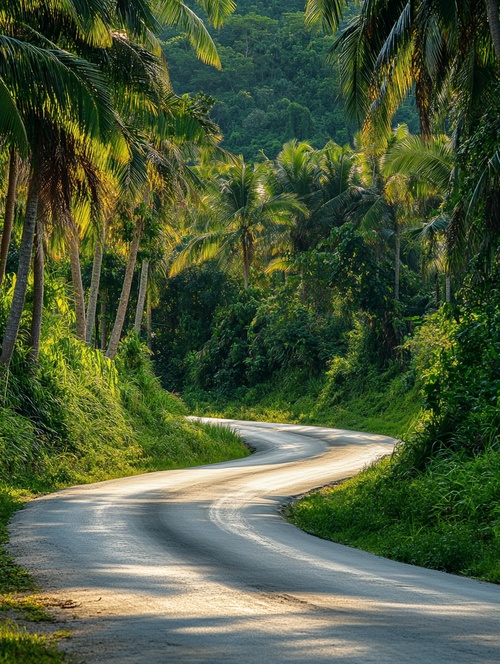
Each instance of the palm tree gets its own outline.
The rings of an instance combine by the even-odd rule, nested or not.
[[[500,54],[500,33],[498,0],[487,0],[484,4],[461,0],[455,3],[420,0],[410,3],[403,0],[363,0],[359,13],[342,31],[334,47],[339,53],[340,70],[347,108],[362,126],[368,117],[368,128],[374,131],[373,137],[390,133],[392,118],[399,105],[414,87],[421,124],[421,136],[429,136],[431,132],[431,117],[449,98],[445,91],[452,91],[454,113],[460,117],[460,124],[472,122],[474,112],[484,103],[485,81],[494,81],[495,53]],[[327,30],[334,33],[339,27],[347,2],[343,0],[307,0],[306,19],[310,24],[321,20]]]
[[[14,220],[16,197],[19,172],[20,167],[18,154],[13,144],[10,148],[10,158],[8,176],[8,185],[5,206],[4,221],[0,249],[0,287],[1,287],[5,274],[9,249]]]
[[[295,140],[285,144],[272,166],[279,186],[285,192],[295,194],[300,202],[306,206],[307,213],[295,215],[291,235],[293,254],[305,251],[317,244],[320,239],[327,237],[332,228],[344,220],[338,210],[342,205],[349,187],[349,177],[353,163],[353,151],[349,146],[341,147],[331,141],[321,150],[315,150],[305,142],[300,143]]]
[[[28,11],[25,4],[8,0],[0,15],[0,25],[8,34],[0,35],[0,98],[2,102],[0,116],[0,130],[24,155],[31,151],[31,175],[14,300],[5,331],[0,363],[8,364],[11,358],[23,308],[31,255],[40,189],[43,183],[43,155],[50,148],[41,135],[34,135],[34,121],[42,108],[51,108],[51,123],[68,130],[71,126],[83,137],[100,137],[110,140],[117,123],[103,79],[96,67],[60,48],[45,36],[59,37],[63,25],[63,41],[88,57],[101,60],[105,50],[116,44],[124,45],[129,34],[149,47],[150,61],[155,60],[164,72],[164,83],[155,90],[156,96],[166,90],[168,77],[154,33],[162,21],[183,26],[200,56],[211,64],[219,65],[218,57],[209,34],[198,17],[183,3],[167,2],[158,15],[156,4],[134,0],[98,7],[93,3],[41,2]],[[220,24],[225,16],[235,9],[229,0],[218,0],[203,5],[214,24]],[[126,46],[146,62],[147,48],[127,42]],[[22,41],[25,34],[35,37],[42,46]],[[31,21],[35,31],[24,30]],[[54,21],[54,16],[63,17],[62,22]]]
[[[19,262],[12,305],[5,329],[0,360],[0,364],[8,365],[11,359],[23,309],[30,267],[39,199],[48,191],[43,185],[51,179],[46,177],[51,173],[49,164],[54,153],[54,144],[64,135],[69,136],[76,131],[78,140],[91,140],[97,137],[103,127],[109,126],[109,121],[106,116],[112,117],[112,109],[109,98],[105,92],[104,83],[93,66],[87,65],[92,82],[80,75],[74,81],[83,93],[66,105],[64,109],[56,107],[52,119],[48,120],[33,113],[25,114],[32,152],[27,201],[19,257]],[[92,100],[93,113],[85,114],[82,118],[82,102],[88,103]],[[102,87],[96,96],[94,88],[97,82]]]
[[[275,178],[270,176],[267,165],[247,166],[241,157],[239,162],[223,170],[227,171],[215,182],[215,190],[205,200],[204,228],[193,229],[196,233],[172,264],[170,275],[175,275],[190,263],[204,261],[213,258],[227,262],[237,258],[240,263],[243,275],[244,289],[248,289],[255,252],[259,244],[264,244],[267,249],[278,242],[282,242],[284,237],[290,230],[292,215],[307,214],[307,207],[297,199],[296,195],[277,191]]]
[[[358,150],[350,177],[351,183],[346,200],[346,216],[353,221],[364,231],[371,235],[375,234],[386,243],[393,246],[394,260],[394,298],[397,302],[400,297],[401,243],[403,232],[424,215],[424,208],[433,192],[425,178],[418,178],[416,171],[411,169],[411,150],[408,151],[408,164],[403,169],[400,145],[410,144],[413,137],[409,135],[406,127],[402,124],[393,131],[389,148],[384,152],[380,152],[371,145],[364,143],[363,136],[358,136]]]
[[[425,140],[418,136],[409,135],[394,144],[382,159],[382,172],[387,179],[398,175],[411,178],[415,195],[421,201],[428,202],[427,211],[423,211],[424,220],[417,226],[409,230],[409,236],[420,244],[425,272],[433,271],[436,281],[436,301],[439,302],[439,273],[445,273],[445,298],[448,303],[451,298],[451,264],[457,260],[452,256],[458,252],[449,251],[445,237],[452,219],[446,209],[453,204],[454,193],[457,189],[455,162],[452,141],[448,136],[435,136]]]
[[[195,179],[192,172],[187,166],[187,160],[197,156],[199,149],[216,147],[221,138],[217,127],[207,116],[211,107],[201,96],[193,99],[188,97],[176,98],[170,97],[158,107],[149,127],[149,141],[143,141],[141,158],[142,168],[136,170],[136,180],[143,179],[143,187],[136,192],[136,196],[141,196],[143,200],[139,213],[134,215],[134,235],[131,243],[124,280],[116,317],[105,356],[114,360],[123,329],[139,247],[147,218],[151,214],[154,207],[154,201],[150,201],[152,190],[158,191],[163,203],[172,202],[177,199],[185,197]]]

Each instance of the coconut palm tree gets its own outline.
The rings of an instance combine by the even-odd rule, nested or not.
[[[54,111],[50,119],[46,119],[46,106],[42,105],[38,110],[30,108],[28,101],[23,114],[30,141],[31,155],[31,163],[26,210],[19,254],[19,263],[13,300],[4,334],[0,364],[9,364],[11,359],[23,309],[28,280],[39,200],[49,189],[43,185],[52,179],[46,177],[51,173],[49,165],[51,158],[59,153],[53,151],[56,144],[60,144],[62,136],[71,137],[78,141],[89,142],[100,137],[106,140],[109,129],[115,122],[110,98],[107,94],[104,81],[92,64],[78,62],[79,71],[63,71],[72,82],[71,90],[79,89],[81,94],[66,100],[64,107],[52,104]]]
[[[65,45],[103,64],[102,57],[116,43],[147,59],[146,53],[150,53],[150,61],[161,64],[156,69],[162,69],[162,57],[154,33],[163,22],[182,25],[201,58],[216,66],[220,65],[213,42],[199,18],[184,3],[166,2],[158,14],[158,6],[152,3],[128,0],[124,3],[104,2],[98,7],[95,3],[42,1],[33,7],[7,0],[0,13],[0,27],[7,33],[0,36],[0,95],[2,102],[0,117],[0,131],[23,153],[31,152],[31,176],[14,301],[6,327],[0,363],[9,364],[24,303],[39,198],[42,185],[43,155],[49,147],[41,135],[33,135],[33,120],[48,104],[52,114],[51,122],[61,127],[77,129],[80,135],[110,140],[117,122],[104,82],[97,68],[85,60],[57,47],[51,37],[62,36]],[[220,24],[225,15],[234,10],[234,5],[228,0],[202,4],[215,25]],[[156,95],[166,91],[168,76],[163,65],[164,83],[155,90]],[[134,48],[128,38],[128,34],[143,41]],[[26,35],[39,43],[27,43]],[[34,30],[28,29],[31,21]],[[111,63],[112,57],[104,60]]]
[[[141,203],[135,207],[133,218],[134,228],[121,295],[113,328],[105,356],[114,360],[123,329],[139,247],[146,224],[154,209],[153,190],[158,191],[163,202],[172,202],[179,198],[184,198],[195,180],[192,172],[187,166],[187,160],[196,156],[200,148],[214,147],[221,139],[218,128],[207,116],[211,105],[206,105],[204,96],[192,99],[185,97],[167,100],[163,107],[159,107],[149,127],[150,133],[147,140],[142,143],[142,171],[144,182],[143,187],[134,194],[142,198]]]
[[[368,127],[375,131],[374,135],[385,136],[390,132],[393,115],[402,101],[414,89],[420,116],[422,137],[430,135],[432,114],[450,99],[447,90],[453,93],[453,109],[463,123],[471,122],[474,112],[482,103],[486,83],[495,79],[495,53],[500,54],[500,33],[498,0],[487,0],[483,3],[474,3],[469,0],[460,0],[454,3],[419,0],[410,3],[405,0],[363,0],[359,13],[342,31],[334,47],[339,54],[340,70],[347,108],[362,126],[368,117]],[[306,19],[310,24],[320,20],[328,31],[336,33],[347,4],[346,0],[307,0]]]
[[[224,169],[225,173],[215,182],[211,194],[205,198],[205,215],[201,217],[202,223],[194,230],[195,234],[173,262],[170,275],[176,274],[189,264],[215,258],[226,262],[238,259],[243,275],[244,289],[248,289],[255,252],[259,244],[264,245],[268,249],[274,244],[281,242],[289,232],[293,215],[307,214],[307,207],[300,202],[295,194],[279,191],[276,186],[276,178],[269,173],[268,164],[249,166],[240,158],[239,162]]]
[[[15,146],[11,144],[10,151],[10,158],[9,163],[7,192],[5,204],[4,221],[0,246],[0,287],[1,287],[5,274],[10,243],[14,221],[15,207],[20,164],[19,158]]]
[[[436,192],[424,177],[419,177],[416,171],[411,169],[411,156],[407,165],[403,169],[400,144],[411,144],[411,138],[405,125],[401,125],[393,131],[388,149],[382,152],[371,144],[364,141],[365,137],[361,134],[357,136],[358,148],[350,175],[350,186],[342,202],[345,206],[345,216],[370,236],[379,238],[386,244],[392,247],[394,258],[394,298],[397,302],[400,298],[401,244],[403,232],[423,217],[428,200]]]

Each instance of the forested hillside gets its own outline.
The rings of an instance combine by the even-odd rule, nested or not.
[[[355,125],[346,115],[338,83],[338,69],[335,63],[326,63],[326,57],[335,40],[317,28],[308,29],[304,24],[304,2],[300,0],[284,3],[254,2],[250,0],[242,0],[221,30],[212,32],[221,58],[223,70],[219,72],[198,61],[186,41],[175,37],[166,40],[165,51],[174,88],[178,94],[204,92],[217,100],[211,115],[219,125],[224,136],[223,147],[250,160],[262,160],[262,153],[269,158],[274,158],[285,142],[294,138],[307,141],[319,149],[330,139],[342,145],[352,141]],[[418,129],[418,119],[413,102],[409,101],[398,114],[397,121],[407,123],[414,132]]]
[[[230,432],[185,422],[181,394],[191,412],[322,424],[391,434],[405,439],[393,457],[350,483],[307,499],[290,510],[291,519],[317,534],[420,565],[500,582],[500,459],[500,294],[498,289],[500,225],[500,17],[497,3],[388,3],[384,0],[364,0],[355,6],[335,0],[308,0],[307,4],[268,2],[199,0],[193,9],[173,0],[97,0],[6,0],[0,11],[0,187],[2,226],[0,249],[0,516],[4,522],[26,496],[75,482],[241,456],[248,452]],[[25,574],[4,557],[0,571],[4,591],[28,587]],[[19,631],[3,622],[0,643],[15,662]]]

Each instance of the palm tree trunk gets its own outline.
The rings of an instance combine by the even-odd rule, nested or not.
[[[251,257],[253,252],[252,251],[253,248],[251,243],[251,239],[245,234],[242,240],[243,265],[244,281],[244,289],[247,290],[249,285],[250,271]]]
[[[134,328],[137,335],[140,335],[142,319],[143,319],[147,288],[148,278],[149,261],[146,258],[142,263],[139,292],[136,310]]]
[[[19,260],[13,299],[6,325],[2,345],[2,352],[0,358],[0,364],[8,366],[11,361],[23,311],[30,267],[37,214],[39,192],[37,178],[33,174],[30,180],[22,235],[19,253]]]
[[[116,316],[106,355],[110,360],[115,358],[121,336],[130,294],[139,245],[141,240],[143,228],[143,218],[138,218],[137,220],[131,245],[130,252]]]
[[[486,6],[489,26],[496,57],[498,63],[500,63],[500,33],[499,0],[486,0]]]
[[[100,341],[100,350],[104,352],[106,348],[107,334],[106,314],[107,310],[107,292],[105,290],[101,293],[100,316],[100,324],[101,328]]]
[[[10,150],[10,159],[8,185],[6,198],[4,222],[0,247],[0,287],[2,283],[5,275],[8,254],[13,226],[17,188],[19,173],[19,159],[13,146]]]
[[[31,328],[31,343],[30,360],[35,363],[39,357],[43,310],[44,288],[44,259],[43,236],[43,223],[40,213],[37,220],[34,244],[35,244],[33,274],[34,279],[33,302],[33,308]]]
[[[451,302],[451,277],[448,273],[445,276],[445,300],[447,303]]]
[[[147,341],[146,339],[147,346],[150,351],[152,350],[152,314],[151,297],[149,293],[147,294],[146,317],[146,321]]]
[[[92,342],[92,337],[94,325],[96,319],[97,305],[103,256],[106,234],[106,229],[104,221],[102,224],[101,236],[97,238],[95,243],[93,264],[91,283],[87,311],[85,340],[86,344],[90,346]]]
[[[71,217],[68,221],[68,231],[67,236],[70,253],[70,260],[72,280],[75,302],[76,324],[76,335],[80,340],[85,341],[86,330],[85,311],[85,300],[82,280],[80,260],[78,231],[74,221]]]
[[[394,293],[394,299],[399,302],[400,278],[400,262],[401,244],[400,233],[397,228],[395,236],[395,270]]]

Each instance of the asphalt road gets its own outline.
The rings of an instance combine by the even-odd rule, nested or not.
[[[231,421],[257,452],[247,459],[184,470],[162,472],[72,488],[38,499],[16,514],[11,526],[11,551],[39,580],[44,591],[68,607],[63,613],[74,636],[63,645],[80,663],[144,664],[275,664],[376,662],[380,664],[415,662],[422,663],[500,663],[500,587],[394,562],[307,535],[280,518],[279,508],[289,497],[351,475],[392,448],[394,441],[385,437],[323,428]]]

